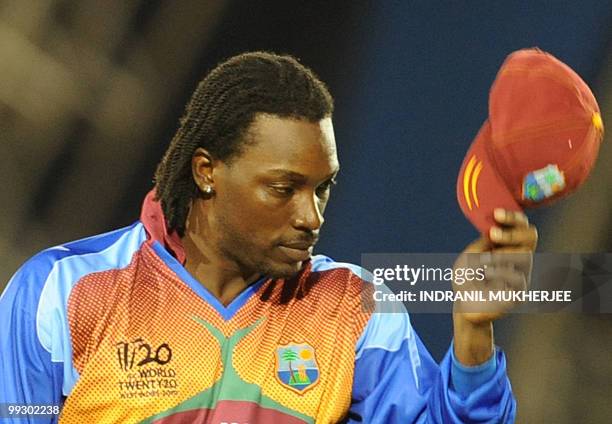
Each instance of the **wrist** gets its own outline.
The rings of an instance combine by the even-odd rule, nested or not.
[[[493,328],[492,322],[488,321],[475,323],[469,320],[462,314],[453,314],[454,338],[454,353],[457,360],[462,364],[466,366],[475,366],[483,363],[490,359],[494,351]]]

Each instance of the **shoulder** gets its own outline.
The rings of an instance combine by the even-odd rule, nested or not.
[[[328,280],[345,280],[346,289],[360,296],[360,303],[362,311],[367,311],[367,318],[361,327],[360,335],[356,345],[356,353],[358,358],[370,349],[392,352],[398,351],[407,345],[411,351],[416,350],[414,329],[411,324],[409,315],[402,302],[376,302],[374,296],[375,291],[390,292],[384,284],[373,284],[373,274],[362,266],[350,263],[336,261],[325,255],[317,255],[312,257],[312,272],[327,273],[332,277],[335,273],[336,277]]]
[[[73,288],[83,277],[96,272],[124,267],[129,264],[133,255],[140,247],[146,236],[143,226],[139,221],[130,226],[106,233],[55,246],[42,251],[25,262],[10,280],[0,298],[3,310],[18,310],[35,320],[37,334],[42,345],[50,352],[56,335],[55,329],[62,327],[66,317],[66,307]]]
[[[317,255],[312,257],[311,272],[319,275],[317,284],[322,283],[322,290],[328,291],[333,290],[341,290],[344,296],[355,299],[354,303],[358,304],[361,314],[366,317],[362,327],[358,344],[359,348],[379,347],[384,346],[389,349],[396,349],[403,340],[411,337],[413,332],[408,313],[402,302],[384,302],[376,301],[375,292],[391,292],[384,284],[373,284],[374,276],[370,271],[359,265],[337,261],[325,255]]]
[[[137,250],[146,237],[142,223],[138,222],[133,225],[109,232],[52,247],[41,251],[24,263],[12,278],[2,296],[21,291],[25,289],[39,291],[43,289],[50,279],[60,279],[74,283],[85,274],[99,270],[121,266],[123,262]]]
[[[333,284],[347,285],[360,291],[368,288],[371,284],[372,278],[372,274],[364,268],[358,265],[350,263],[337,261],[325,255],[314,255],[311,260],[310,272],[318,276],[320,280]]]

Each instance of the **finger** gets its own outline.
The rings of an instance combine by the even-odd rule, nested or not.
[[[498,245],[511,246],[524,246],[533,249],[537,245],[538,237],[537,229],[533,226],[525,227],[519,227],[503,228],[495,226],[489,230],[489,236],[492,241]]]
[[[523,270],[528,269],[533,265],[533,252],[525,250],[519,247],[501,247],[493,250],[490,254],[490,261],[487,263],[491,266],[506,267],[510,267]]]
[[[510,290],[511,291],[525,290],[527,286],[527,280],[524,273],[509,267],[486,267],[485,276],[487,283],[487,290],[495,291],[499,290],[506,291]]]
[[[521,303],[520,298],[513,297],[513,294],[526,291],[528,286],[527,279],[523,273],[506,269],[496,269],[488,273],[487,280],[488,299],[487,306],[489,311],[495,311],[501,314],[505,314],[513,309]]]
[[[521,250],[515,247],[505,247],[503,248],[495,249],[491,256],[491,266],[504,268],[505,267],[509,267],[522,273],[525,278],[525,288],[530,287],[531,277],[531,273],[533,265],[533,252]]]
[[[533,263],[533,252],[524,247],[510,246],[498,247],[488,251],[480,253],[465,252],[461,256],[462,261],[454,267],[463,267],[476,270],[489,267],[500,267],[498,268],[508,267],[520,270],[527,273],[531,268]]]
[[[504,226],[519,227],[529,227],[529,222],[527,216],[522,212],[518,211],[514,211],[498,208],[494,210],[494,218],[496,222]]]

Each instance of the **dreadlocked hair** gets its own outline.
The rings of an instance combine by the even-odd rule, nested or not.
[[[279,55],[267,52],[250,52],[235,56],[218,65],[200,82],[187,105],[179,127],[155,172],[156,196],[160,201],[165,217],[168,231],[175,231],[182,237],[185,231],[186,220],[191,202],[199,192],[192,175],[191,161],[196,149],[200,147],[205,149],[215,158],[229,163],[240,154],[246,143],[246,132],[258,113],[270,114],[285,118],[291,117],[316,122],[331,115],[333,111],[333,100],[325,84],[310,70],[288,55]]]

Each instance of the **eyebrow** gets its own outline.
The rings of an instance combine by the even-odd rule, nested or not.
[[[283,178],[291,179],[299,181],[303,181],[307,179],[305,175],[292,171],[285,169],[274,169],[267,171],[267,174],[273,176]],[[328,175],[327,179],[335,177],[341,168],[337,167],[333,172]]]

